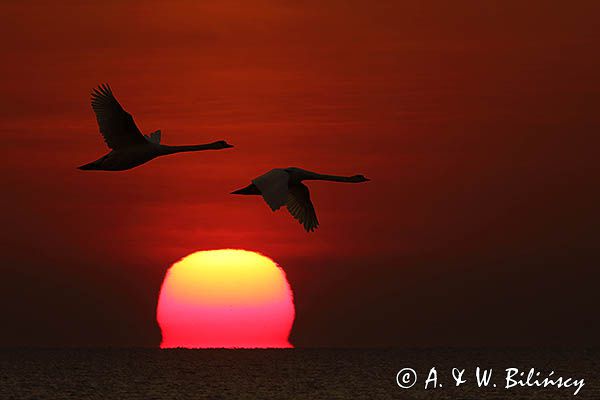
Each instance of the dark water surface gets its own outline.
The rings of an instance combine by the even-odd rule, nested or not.
[[[272,399],[542,399],[600,399],[600,349],[443,349],[299,349],[265,350],[173,350],[143,349],[0,349],[0,399]],[[547,377],[551,370],[556,371],[552,377],[584,379],[584,384],[577,396],[572,395],[576,388],[506,388],[506,368],[518,368],[527,375],[531,367],[540,373],[539,380]],[[401,389],[396,382],[397,372],[406,367],[414,369],[418,377],[417,383],[410,389]],[[477,366],[493,369],[489,387],[477,387],[475,372]],[[437,370],[437,389],[424,390],[425,381],[432,366]],[[466,369],[462,377],[468,381],[456,388],[452,376],[452,368]]]

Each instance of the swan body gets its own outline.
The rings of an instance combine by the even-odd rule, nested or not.
[[[92,107],[95,113],[100,131],[107,145],[111,150],[108,154],[90,163],[80,166],[79,169],[88,170],[120,171],[130,169],[143,164],[157,157],[182,152],[224,149],[234,147],[223,140],[211,143],[198,145],[170,146],[161,144],[161,131],[159,130],[146,135],[142,134],[136,125],[132,116],[123,109],[114,96],[108,85],[101,85],[92,91]]]
[[[369,181],[370,180],[362,175],[345,176],[327,175],[313,172],[295,167],[287,168],[276,168],[252,180],[251,184],[244,188],[235,191],[230,194],[249,195],[261,195],[271,210],[275,211],[285,205],[290,213],[304,228],[308,232],[314,231],[319,225],[315,210],[310,198],[309,188],[301,182],[308,180],[323,180],[336,182],[357,183]]]

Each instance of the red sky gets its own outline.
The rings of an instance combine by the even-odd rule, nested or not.
[[[599,344],[600,326],[592,320],[598,301],[598,144],[600,89],[600,36],[596,27],[600,6],[596,1],[557,4],[544,1],[450,2],[277,2],[107,2],[83,4],[60,2],[14,2],[1,5],[0,128],[2,135],[2,208],[0,308],[4,320],[0,343],[7,345],[158,345],[160,339],[154,316],[159,286],[169,264],[194,251],[230,247],[261,251],[285,268],[296,297],[297,317],[291,340],[297,346],[362,345]],[[105,81],[144,133],[162,128],[164,144],[192,144],[224,139],[236,146],[233,150],[163,157],[126,173],[83,172],[74,168],[106,153],[88,100],[91,88]],[[309,183],[321,226],[309,236],[285,211],[273,214],[261,200],[227,195],[267,169],[290,166],[334,174],[364,174],[373,180],[364,185]]]

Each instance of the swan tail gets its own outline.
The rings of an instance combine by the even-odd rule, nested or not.
[[[93,170],[98,169],[98,163],[96,162],[90,162],[92,163],[85,164],[78,167],[77,168],[77,169],[82,170]]]
[[[104,160],[109,156],[107,154],[99,159],[89,163],[83,165],[78,167],[78,169],[83,170],[104,170],[103,165]]]
[[[232,192],[229,194],[249,195],[259,195],[261,194],[260,190],[253,184],[251,184],[246,187]]]

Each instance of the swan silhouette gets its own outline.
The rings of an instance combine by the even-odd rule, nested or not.
[[[145,136],[140,132],[131,115],[124,110],[114,96],[108,84],[103,84],[92,90],[91,99],[91,104],[97,120],[100,132],[111,151],[96,161],[77,167],[82,170],[94,170],[117,171],[132,169],[157,157],[182,152],[209,150],[217,150],[234,147],[224,141],[217,141],[209,144],[174,146],[160,145],[161,135],[160,129]]]
[[[314,231],[319,225],[315,210],[310,198],[309,188],[301,182],[307,180],[321,180],[337,182],[354,183],[359,183],[371,180],[361,175],[347,176],[326,175],[313,172],[294,167],[284,168],[274,169],[252,180],[251,184],[244,188],[231,192],[231,194],[248,195],[261,195],[265,201],[273,211],[278,210],[281,206],[285,205],[289,212],[304,228],[308,232]]]

